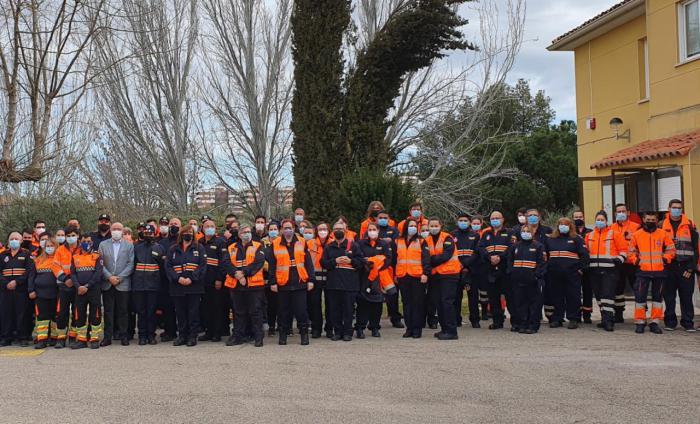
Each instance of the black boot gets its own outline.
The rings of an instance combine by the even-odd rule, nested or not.
[[[300,333],[301,345],[309,345],[309,335],[307,331],[302,329]]]
[[[146,338],[139,338],[138,344],[139,346],[143,346],[147,344],[148,342]]]
[[[197,336],[189,338],[189,339],[187,343],[187,347],[192,347],[197,345]]]
[[[241,338],[234,335],[231,335],[226,342],[226,346],[236,346],[243,345],[245,341]]]
[[[663,332],[663,331],[657,323],[651,323],[649,326],[650,332],[654,334],[662,334]]]
[[[580,326],[579,325],[578,321],[572,321],[574,320],[570,321],[569,322],[567,328],[570,329],[576,329]]]
[[[381,337],[381,333],[380,335],[379,329],[372,329],[371,332],[371,336],[376,338]]]
[[[279,333],[279,337],[278,344],[281,345],[286,345],[287,343],[287,332],[283,330],[282,329]]]
[[[87,348],[87,343],[85,342],[77,341],[70,346],[71,349],[75,350],[85,348]]]
[[[66,344],[66,343],[65,339],[60,339],[62,340],[57,340],[57,341],[54,347],[57,349],[60,349],[65,348]]]
[[[320,338],[321,336],[321,330],[312,330],[311,338],[316,339]]]
[[[614,322],[617,323],[624,323],[623,310],[619,309],[616,309],[615,311],[615,315]]]
[[[35,346],[35,349],[45,349],[47,346],[47,342],[44,340],[37,342]]]
[[[187,344],[187,340],[185,338],[181,337],[177,337],[175,341],[173,342],[173,346],[182,346]]]
[[[363,330],[358,328],[357,330],[356,328],[356,336],[354,336],[358,339],[364,339],[365,337]]]
[[[635,333],[639,334],[643,334],[645,329],[645,325],[643,324],[636,324],[635,329]]]
[[[583,317],[583,323],[587,324],[591,324],[592,323],[591,316],[590,314],[584,314]]]
[[[261,336],[257,338],[256,337],[254,344],[255,347],[262,347],[263,345],[263,337]]]

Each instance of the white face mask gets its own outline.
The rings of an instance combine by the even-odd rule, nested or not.
[[[123,235],[122,231],[118,230],[115,230],[111,232],[112,238],[116,241],[118,241],[122,239],[122,235]]]
[[[421,233],[421,237],[425,239],[426,239],[430,236],[430,232],[428,231],[422,231]]]
[[[77,243],[77,236],[70,236],[66,238],[66,239],[69,245],[76,245]]]
[[[198,225],[192,225],[192,227],[194,234],[195,234],[199,232],[199,228]]]
[[[518,216],[518,222],[523,225],[526,223],[527,219],[526,217],[521,215],[522,216]]]
[[[36,228],[35,231],[36,234],[39,235],[39,236],[45,232],[45,228]]]
[[[327,238],[328,234],[328,231],[324,230],[320,230],[319,232],[318,230],[318,236],[322,239],[323,239]]]
[[[374,230],[367,232],[369,238],[373,240],[377,239],[378,237],[378,231]]]
[[[41,240],[40,239],[39,244],[41,248],[45,248],[46,242],[46,240]]]
[[[169,231],[169,226],[160,226],[159,229],[161,234],[163,235],[167,235]]]
[[[264,230],[265,226],[265,224],[262,224],[258,223],[254,225],[257,232],[262,232]]]

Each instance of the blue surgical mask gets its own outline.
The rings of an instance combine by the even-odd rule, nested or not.
[[[204,229],[204,233],[205,235],[210,237],[215,235],[216,233],[216,229],[213,227],[208,227]]]
[[[67,236],[66,239],[69,245],[73,246],[76,245],[78,238],[77,236]]]
[[[91,243],[89,242],[82,242],[80,246],[81,246],[81,250],[88,252],[90,251],[91,247]]]
[[[411,237],[416,235],[418,231],[417,227],[408,227],[407,230],[407,234]]]
[[[499,228],[502,224],[502,223],[501,219],[491,219],[490,222],[491,226],[495,228]]]
[[[45,250],[47,255],[53,255],[55,252],[56,248],[52,246],[48,246],[50,247],[46,247]]]
[[[567,225],[559,225],[558,227],[560,234],[564,235],[569,233],[570,229],[571,228]]]
[[[421,217],[421,211],[419,210],[415,210],[411,211],[411,216],[415,219],[417,219]]]
[[[532,233],[528,232],[521,232],[521,239],[527,241],[532,240]]]
[[[57,242],[61,244],[65,243],[66,239],[66,237],[64,236],[56,236],[56,238]]]
[[[303,238],[304,236],[304,239],[308,241],[308,240],[312,240],[314,237],[313,233],[304,233]]]
[[[430,236],[430,232],[428,231],[422,231],[421,233],[421,237],[424,239],[426,239]]]
[[[10,248],[10,249],[15,250],[19,249],[21,242],[20,240],[12,239],[14,240],[10,240],[8,244]]]
[[[670,212],[671,217],[676,218],[680,218],[682,215],[682,208],[672,208],[671,207]]]
[[[480,231],[482,227],[480,224],[472,224],[471,227],[473,231]]]
[[[387,227],[388,225],[388,219],[386,218],[379,218],[378,221],[378,225],[381,227]]]
[[[616,216],[616,220],[620,222],[623,222],[627,220],[627,214],[625,213],[617,213]]]
[[[469,228],[469,224],[466,222],[462,221],[458,221],[457,224],[459,229],[463,231],[467,230]]]
[[[302,222],[304,219],[304,215],[295,215],[294,219],[297,224]]]
[[[539,222],[539,217],[535,215],[530,215],[532,216],[528,216],[527,219],[528,224],[533,225],[537,225]]]
[[[271,230],[268,232],[268,236],[271,238],[275,238],[278,237],[279,233],[277,230]]]
[[[598,229],[604,229],[607,225],[608,224],[604,221],[596,221],[595,223],[595,227]]]

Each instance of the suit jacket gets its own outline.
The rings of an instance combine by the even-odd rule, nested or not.
[[[115,262],[113,247],[113,240],[109,239],[102,242],[99,246],[99,252],[103,261],[103,274],[104,278],[101,287],[103,291],[109,290],[111,286],[108,280],[113,274],[122,280],[115,288],[119,291],[130,291],[131,282],[130,279],[134,271],[134,245],[122,239],[118,256]]]

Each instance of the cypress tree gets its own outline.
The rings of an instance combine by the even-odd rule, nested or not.
[[[291,19],[293,34],[292,51],[294,63],[295,90],[292,105],[292,118],[291,127],[294,133],[293,144],[294,153],[293,168],[295,183],[295,204],[305,209],[308,216],[315,220],[330,220],[338,214],[333,197],[341,178],[341,172],[347,165],[349,157],[349,147],[341,132],[343,106],[342,83],[345,64],[342,49],[343,38],[350,22],[350,0],[296,0]]]

